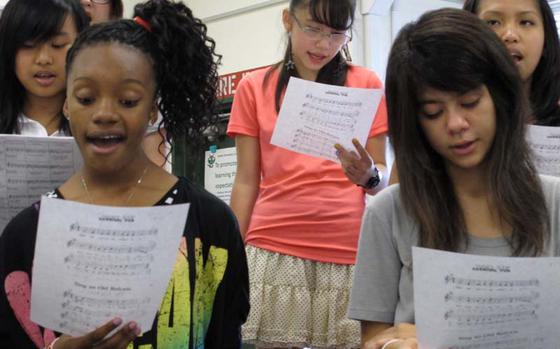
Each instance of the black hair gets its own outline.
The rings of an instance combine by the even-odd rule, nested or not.
[[[111,19],[119,19],[123,17],[123,4],[122,0],[112,0],[110,1],[111,7],[111,11],[110,13]]]
[[[68,52],[66,62],[67,76],[69,75],[76,57],[83,48],[105,43],[115,43],[137,49],[147,55],[153,64],[156,80],[156,92],[154,98],[163,117],[158,126],[162,136],[161,127],[165,128],[165,140],[172,145],[171,140],[186,135],[188,144],[195,147],[205,143],[204,130],[217,119],[215,112],[217,83],[218,83],[217,67],[221,57],[215,53],[215,41],[207,36],[207,29],[200,19],[194,17],[191,10],[183,4],[165,0],[151,0],[135,6],[134,14],[150,25],[148,29],[129,19],[123,19],[93,25],[82,32]]]
[[[23,46],[25,42],[31,41],[37,43],[45,42],[58,33],[62,27],[66,18],[70,14],[73,18],[78,33],[90,23],[79,1],[80,0],[10,0],[5,7],[0,18],[0,133],[4,134],[19,133],[17,119],[22,111],[26,94],[26,90],[17,78],[15,70],[15,63],[17,51]],[[60,128],[65,131],[69,129],[66,119],[62,117]]]
[[[547,0],[534,0],[537,4],[543,19],[544,37],[544,45],[542,54],[539,62],[533,74],[530,89],[530,99],[534,117],[537,125],[560,126],[560,108],[559,104],[560,98],[560,41],[558,35],[557,27],[554,15]],[[463,9],[473,13],[478,14],[479,10],[480,0],[466,0],[464,4]]]
[[[355,0],[291,0],[289,6],[289,11],[293,15],[296,10],[303,7],[308,7],[312,19],[317,22],[338,30],[345,31],[351,29],[354,21],[354,16],[356,5]],[[340,51],[339,53],[319,71],[316,81],[322,83],[341,86],[345,84],[348,66],[348,64]],[[285,63],[289,61],[292,55],[290,37],[288,43],[284,56],[284,59],[271,67],[265,76],[264,83],[266,85],[271,74],[277,69],[281,69],[275,92],[275,102],[276,112],[280,111],[281,97],[291,76],[300,77],[296,69],[286,69]]]
[[[391,50],[387,67],[386,90],[390,138],[394,148],[400,183],[400,193],[404,206],[420,226],[420,246],[455,251],[468,242],[465,221],[442,157],[431,146],[420,126],[420,92],[427,87],[442,91],[453,92],[461,94],[483,86],[487,87],[495,107],[496,131],[492,145],[486,156],[486,184],[490,192],[490,200],[502,222],[512,227],[511,243],[514,255],[537,255],[543,251],[545,242],[548,236],[548,213],[539,178],[531,160],[529,148],[525,139],[525,123],[529,113],[529,103],[523,90],[519,72],[504,45],[490,28],[473,14],[457,9],[444,9],[425,13],[417,22],[406,25],[399,33]]]

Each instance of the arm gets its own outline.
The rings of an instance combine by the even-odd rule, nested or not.
[[[361,321],[361,347],[365,349],[417,349],[416,330],[415,324],[403,323],[396,326],[386,323],[365,321]],[[398,339],[398,341],[394,341],[390,344],[387,342]]]
[[[241,135],[235,137],[237,153],[237,170],[232,192],[231,201],[230,205],[238,220],[241,234],[244,238],[248,229],[254,205],[258,194],[261,176],[260,161],[260,148],[258,138]]]
[[[206,335],[205,348],[210,349],[218,348],[223,349],[240,349],[242,346],[241,326],[246,320],[249,313],[250,306],[249,293],[249,276],[246,256],[245,247],[233,215],[228,208],[228,219],[225,221],[231,221],[230,229],[227,229],[229,243],[228,248],[227,268],[214,302],[213,316],[210,326]]]

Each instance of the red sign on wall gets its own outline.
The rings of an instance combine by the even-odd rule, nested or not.
[[[219,82],[217,94],[218,99],[221,100],[235,96],[236,89],[239,83],[244,76],[253,71],[263,68],[264,67],[257,67],[259,68],[254,68],[242,71],[232,73],[219,76]]]

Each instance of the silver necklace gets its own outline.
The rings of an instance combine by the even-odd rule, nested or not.
[[[142,182],[144,177],[148,170],[148,166],[146,166],[138,180],[136,182],[134,186],[132,191],[125,202],[125,206],[127,206],[130,201],[134,196],[138,187]],[[94,202],[89,190],[87,184],[83,175],[80,175],[81,181],[82,186],[87,196],[90,203],[94,205]]]

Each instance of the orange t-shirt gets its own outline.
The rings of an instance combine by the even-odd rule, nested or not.
[[[264,68],[245,76],[238,86],[234,100],[227,132],[229,136],[245,135],[259,138],[260,149],[261,179],[258,196],[254,206],[246,238],[248,244],[271,251],[316,261],[343,264],[354,264],[361,221],[365,201],[363,189],[350,182],[344,174],[340,165],[334,162],[290,151],[270,144],[277,117],[274,95],[279,74],[277,69],[271,74],[265,87],[263,81],[268,68]],[[375,73],[365,68],[351,65],[348,72],[345,86],[352,87],[381,89],[382,84]],[[388,131],[385,98],[380,103],[368,137],[384,134]]]

